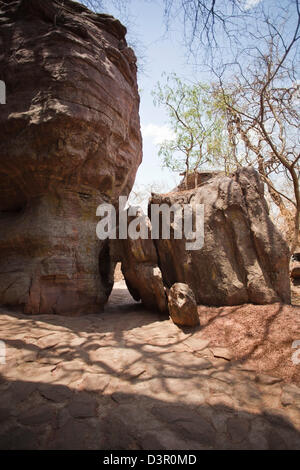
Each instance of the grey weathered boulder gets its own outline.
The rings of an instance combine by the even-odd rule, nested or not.
[[[211,305],[236,305],[247,303],[263,304],[277,302],[290,303],[289,258],[289,249],[281,234],[270,219],[267,204],[264,198],[264,186],[258,174],[252,167],[241,169],[231,176],[225,176],[221,174],[214,175],[195,189],[176,191],[166,194],[153,194],[150,203],[161,204],[165,203],[171,206],[176,203],[181,205],[190,203],[195,210],[196,204],[204,204],[204,245],[200,250],[186,251],[186,239],[175,239],[171,236],[171,240],[154,240],[165,287],[169,288],[175,283],[186,283],[193,291],[198,304]],[[173,231],[173,224],[171,224],[171,235]]]

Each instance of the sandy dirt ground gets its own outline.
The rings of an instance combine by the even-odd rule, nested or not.
[[[293,349],[292,345],[295,340],[300,339],[300,307],[277,304],[261,306],[248,304],[240,306],[216,308],[204,307],[197,307],[200,316],[203,336],[211,341],[211,345],[228,347],[232,353],[232,360],[258,372],[264,372],[279,377],[288,382],[300,383],[300,367],[295,367],[291,359]]]

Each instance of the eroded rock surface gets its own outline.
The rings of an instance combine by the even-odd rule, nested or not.
[[[193,291],[198,304],[211,305],[236,305],[246,303],[266,304],[280,301],[290,304],[289,259],[289,250],[283,238],[270,219],[266,202],[264,198],[264,186],[258,174],[253,168],[244,168],[230,177],[216,174],[194,190],[178,191],[163,195],[153,195],[149,203],[174,205],[192,204],[194,212],[197,204],[204,204],[204,244],[201,249],[186,251],[186,239],[174,239],[174,224],[171,224],[171,240],[154,240],[159,261],[158,265],[162,273],[164,285],[169,288],[176,282],[186,283]]]
[[[168,303],[169,313],[172,320],[175,324],[183,326],[195,326],[199,325],[199,317],[197,311],[197,306],[195,298],[193,292],[186,284],[182,283],[175,283],[171,288],[168,293]]]
[[[253,168],[243,168],[231,176],[226,176],[222,173],[201,174],[202,178],[198,181],[199,187],[184,191],[180,185],[175,191],[165,194],[153,194],[149,204],[173,206],[176,211],[183,212],[182,207],[186,204],[192,205],[194,221],[196,205],[204,205],[204,242],[203,247],[191,250],[187,249],[185,236],[176,239],[174,235],[177,222],[171,211],[170,238],[163,238],[160,219],[160,233],[158,238],[153,235],[154,220],[148,219],[148,239],[130,239],[113,241],[120,251],[115,261],[122,261],[122,270],[129,289],[134,299],[143,301],[149,308],[158,307],[161,311],[166,310],[163,289],[168,290],[176,283],[185,283],[194,293],[197,304],[221,306],[226,305],[238,305],[246,303],[265,304],[277,302],[291,303],[291,295],[289,272],[289,250],[285,241],[269,217],[267,204],[264,198],[264,186],[258,174]],[[151,206],[149,206],[149,216],[151,219]]]
[[[137,169],[141,161],[141,137],[138,111],[139,101],[136,78],[136,60],[133,51],[127,46],[125,38],[126,29],[113,17],[93,13],[80,4],[69,1],[16,0],[0,2],[0,79],[5,81],[7,88],[7,104],[0,106],[1,139],[0,144],[0,304],[22,307],[26,313],[56,313],[71,314],[96,312],[105,302],[112,286],[108,245],[96,238],[96,208],[103,201],[115,201],[120,194],[129,195]]]

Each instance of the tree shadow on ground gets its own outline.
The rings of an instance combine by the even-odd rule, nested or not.
[[[106,395],[98,391],[77,391],[66,386],[39,382],[21,381],[7,381],[0,375],[1,402],[0,415],[0,449],[104,449],[108,450],[123,449],[167,450],[188,449],[300,449],[300,434],[287,418],[275,413],[268,412],[261,414],[239,411],[223,405],[212,406],[187,404],[178,400],[174,403],[140,394],[132,394],[122,393]]]
[[[267,343],[270,328],[275,319],[282,312],[282,305],[278,307],[266,322],[262,335],[243,353],[229,361],[215,358],[207,345],[202,348],[201,343],[205,337],[205,328],[178,328],[170,322],[163,322],[164,318],[159,314],[142,310],[121,312],[117,308],[101,315],[91,315],[84,317],[74,318],[51,315],[41,315],[37,317],[30,317],[11,313],[5,321],[1,319],[1,329],[8,332],[2,337],[9,351],[8,365],[11,369],[23,363],[31,372],[33,361],[41,368],[48,368],[54,377],[67,378],[70,373],[79,375],[88,372],[116,378],[130,383],[134,380],[144,384],[157,378],[163,390],[169,391],[167,382],[169,378],[204,380],[220,372],[229,372],[239,366],[244,366],[262,344]],[[288,357],[279,356],[281,361],[290,361],[292,351],[289,344],[287,351]]]

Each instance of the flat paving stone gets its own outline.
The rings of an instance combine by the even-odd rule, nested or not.
[[[43,383],[42,384],[38,384],[37,388],[40,394],[48,400],[59,403],[63,402],[67,400],[72,396],[73,392],[71,389],[65,386],[61,385],[50,385]]]
[[[97,402],[94,398],[84,391],[83,393],[79,393],[74,396],[70,401],[68,406],[68,410],[71,416],[75,418],[83,418],[92,417],[96,415]]]

